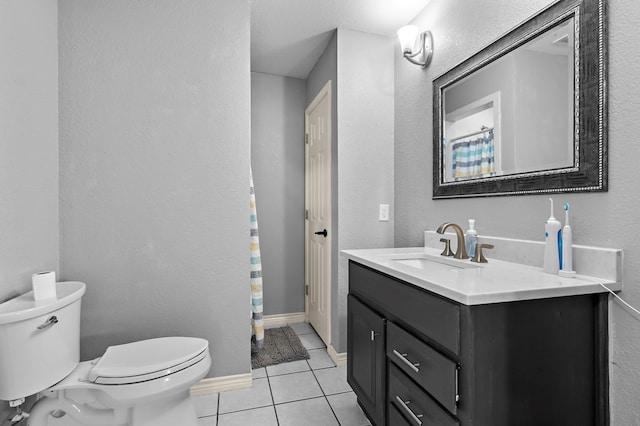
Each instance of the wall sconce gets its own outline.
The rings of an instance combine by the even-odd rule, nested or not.
[[[397,32],[400,42],[404,58],[411,62],[424,68],[428,66],[431,60],[433,52],[433,39],[430,31],[426,31],[419,33],[418,27],[410,24],[399,29]],[[418,44],[418,50],[414,52],[415,45]]]

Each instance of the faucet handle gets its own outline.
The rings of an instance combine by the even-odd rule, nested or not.
[[[476,252],[474,256],[471,260],[471,262],[482,263],[488,263],[487,259],[484,257],[483,252],[483,248],[489,249],[493,249],[495,245],[491,244],[487,244],[483,243],[481,244],[477,244],[476,248]]]
[[[450,240],[445,238],[441,238],[440,241],[445,243],[445,246],[443,252],[440,254],[443,256],[453,256],[454,254],[451,248]]]

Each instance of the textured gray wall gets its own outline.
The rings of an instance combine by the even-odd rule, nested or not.
[[[82,359],[100,356],[108,345],[160,336],[181,335],[208,338],[213,361],[210,376],[222,376],[249,372],[249,299],[248,178],[250,151],[249,3],[245,0],[187,0],[97,1],[63,0],[59,1],[60,136],[60,197],[62,278],[87,282],[82,319]]]
[[[14,296],[31,290],[31,274],[43,270],[58,270],[59,262],[58,204],[58,100],[57,85],[58,67],[57,44],[57,5],[56,1],[7,0],[0,2],[0,303]],[[0,424],[4,425],[10,411],[6,402],[0,401]],[[3,346],[11,342],[0,342]]]
[[[305,204],[304,133],[304,112],[306,105],[306,80],[258,73],[251,73],[251,123],[252,138],[251,153],[258,218],[263,277],[264,315],[272,315],[304,312],[304,208]]]
[[[393,38],[338,28],[338,132],[339,136],[338,151],[338,194],[339,250],[359,248],[379,248],[392,246],[394,239],[394,217],[391,213],[389,222],[379,222],[378,217],[378,204],[389,204],[392,213],[394,208],[393,157],[394,120],[394,90],[393,71],[395,52]],[[337,336],[332,336],[333,345],[338,352],[346,352],[347,339],[346,324],[348,281],[348,261],[340,255],[337,291],[332,291],[332,303],[337,309]]]
[[[432,0],[414,21],[419,27],[433,31],[435,50],[432,65],[425,71],[396,56],[395,169],[396,218],[395,245],[399,247],[422,245],[424,229],[434,229],[443,221],[463,223],[470,217],[475,217],[479,234],[537,240],[543,241],[544,222],[548,214],[548,195],[446,200],[431,200],[432,184],[432,148],[431,143],[432,79],[452,67],[551,2],[547,0],[522,0],[507,2],[500,0]],[[640,93],[636,75],[640,75],[640,57],[630,53],[637,51],[640,35],[636,30],[640,3],[630,0],[606,2],[608,8],[609,42],[609,191],[605,193],[562,194],[553,196],[557,203],[570,202],[574,243],[624,249],[624,290],[620,295],[636,307],[640,307],[640,287],[637,282],[640,271],[640,255],[638,215],[640,204],[637,187],[639,182],[637,160],[640,156],[640,146],[637,142],[640,126],[637,116],[640,109]],[[611,425],[639,425],[638,396],[640,388],[640,318],[613,300],[610,304],[611,400]]]
[[[14,1],[0,2],[0,302],[31,289],[31,274],[43,270],[58,270],[58,119],[57,77],[58,73],[57,40],[57,2],[25,1]]]

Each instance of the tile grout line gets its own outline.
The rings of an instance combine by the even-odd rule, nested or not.
[[[333,407],[328,399],[324,389],[322,387],[316,375],[314,370],[312,368],[312,373],[321,391],[323,396],[331,411],[338,425],[339,426],[341,426],[340,420],[338,418]]]
[[[324,398],[336,420],[338,426],[342,426],[341,425],[340,421],[337,415],[327,396],[325,391],[319,381],[315,373],[315,369],[311,365],[307,359],[308,365],[321,391]],[[338,368],[335,364],[333,367],[320,368],[317,370],[321,370],[331,368]],[[323,349],[326,351],[328,351],[327,345],[322,348],[312,348],[315,349]],[[308,351],[313,349],[305,348]]]
[[[305,360],[309,368],[309,370],[312,374],[321,391],[323,397],[329,407],[338,425],[338,426],[342,426],[330,402],[329,401],[325,392],[317,378],[315,371],[318,370],[322,370],[330,368],[336,368],[337,366],[320,368],[316,369],[313,368],[310,363],[310,358]],[[327,346],[316,348],[305,348],[307,351],[312,350],[322,350],[327,351]],[[301,400],[285,402],[289,403],[302,401],[316,399],[321,397],[310,397]],[[301,335],[318,335],[315,331],[315,332],[295,334],[299,337]],[[277,404],[276,405],[274,401],[274,406],[284,404],[286,403]],[[292,374],[296,374],[294,373],[286,373],[281,375]]]
[[[220,402],[220,397],[221,399],[220,392],[218,392],[217,399],[216,419],[216,426],[218,426],[219,420]]]
[[[276,420],[276,425],[278,426],[280,425],[274,397],[270,381],[270,377],[268,372],[266,366],[264,368],[265,372],[265,376],[267,379],[267,384],[268,382],[270,397],[271,395],[272,406]]]
[[[272,377],[267,370],[267,366],[263,367],[266,375],[256,379],[266,378],[268,386],[275,417],[277,425],[280,425],[276,406],[320,398],[324,398],[327,403],[339,426],[342,426],[330,402],[315,373],[316,370],[323,370],[331,368],[337,368],[337,365],[322,367],[315,369],[310,365],[310,358],[305,360],[317,384],[321,391],[322,395],[320,396],[305,398],[298,400],[276,403],[274,398],[270,380],[270,378],[300,373],[304,373],[306,370],[294,372],[274,375]],[[221,396],[219,392],[217,396],[216,425],[217,426],[219,425],[220,409],[220,402]],[[261,408],[266,408],[268,405],[261,407],[256,407],[224,413],[225,414],[229,414]],[[304,335],[317,335],[314,329],[310,332],[306,333],[296,333],[297,337]],[[326,346],[315,348],[305,348],[307,351],[312,350],[321,350],[328,351]],[[330,395],[337,395],[349,393],[349,391],[344,392],[340,392]]]

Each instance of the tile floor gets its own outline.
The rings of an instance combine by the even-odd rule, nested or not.
[[[308,323],[298,323],[290,325],[297,333],[310,356],[309,360],[290,362],[253,370],[253,388],[193,397],[199,419],[199,426],[287,426],[291,425],[320,426],[363,426],[371,425],[357,404],[355,395],[346,381],[346,366],[336,367],[327,353],[325,345]]]

